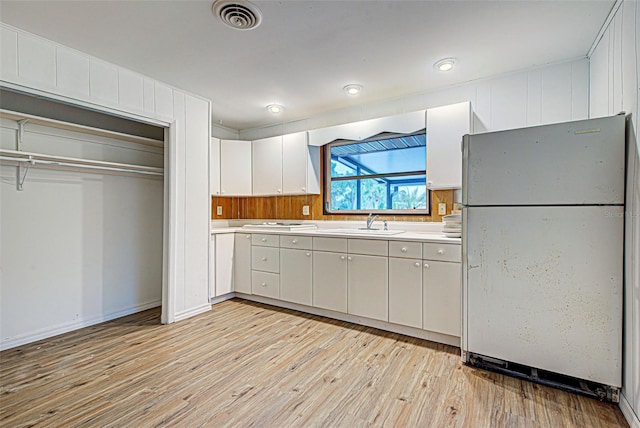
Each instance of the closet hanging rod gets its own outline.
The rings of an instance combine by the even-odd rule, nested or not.
[[[158,176],[163,176],[164,172],[163,168],[149,167],[130,164],[126,164],[96,161],[90,161],[74,158],[67,158],[55,156],[45,156],[33,153],[4,150],[0,150],[0,161],[8,161],[28,164],[30,166],[42,165],[78,168],[90,170],[106,171],[130,173]],[[37,157],[45,157],[45,159],[39,158]],[[11,156],[4,156],[6,154]]]

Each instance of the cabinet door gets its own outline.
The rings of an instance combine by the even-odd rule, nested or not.
[[[277,195],[282,194],[282,137],[278,136],[254,141],[252,143],[252,163],[253,195]]]
[[[210,162],[209,166],[210,182],[210,195],[220,195],[220,169],[221,165],[220,152],[220,140],[216,138],[210,138]]]
[[[236,196],[250,196],[252,191],[251,166],[251,142],[238,140],[220,140],[220,169],[221,195]]]
[[[252,285],[251,270],[251,234],[243,233],[235,233],[235,243],[233,263],[234,268],[233,275],[233,279],[234,291],[247,294],[251,294]]]
[[[284,135],[282,142],[282,155],[283,153],[282,168],[283,173],[282,180],[283,192],[286,194],[304,194],[308,192],[307,185],[307,169],[308,159],[307,132],[301,132],[299,133]]]
[[[233,292],[233,266],[234,244],[234,233],[229,233],[227,234],[220,234],[216,235],[215,244],[215,258],[216,262],[215,273],[215,296],[219,296]]]
[[[389,322],[418,328],[422,328],[422,296],[423,288],[422,273],[423,269],[421,259],[389,258],[389,259]]]
[[[428,109],[426,115],[427,151],[427,188],[432,189],[444,189],[461,188],[462,182],[462,153],[461,148],[462,136],[471,132],[471,106],[470,101],[451,105]]]
[[[215,297],[215,283],[216,279],[215,275],[216,267],[215,241],[216,235],[212,234],[210,237],[209,254],[209,298]]]
[[[351,314],[384,321],[388,321],[388,257],[359,255],[348,255],[348,313]]]
[[[461,333],[461,264],[459,263],[424,260],[423,265],[423,329],[459,337]]]
[[[312,251],[282,248],[280,250],[280,299],[283,300],[310,306],[312,305]]]
[[[329,252],[313,251],[313,306],[345,313],[347,312],[347,265],[346,254]]]

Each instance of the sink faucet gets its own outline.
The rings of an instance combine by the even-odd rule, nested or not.
[[[373,213],[369,213],[368,218],[367,216],[366,227],[367,229],[371,229],[371,227],[376,218],[377,218],[380,216],[378,215],[373,216]]]

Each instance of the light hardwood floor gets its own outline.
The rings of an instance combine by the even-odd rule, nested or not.
[[[61,427],[146,427],[165,426],[188,427],[312,427],[321,426],[344,427],[377,426],[410,427],[627,427],[618,406],[461,365],[458,348],[236,299],[215,305],[213,311],[179,323],[160,326],[158,308],[0,353],[0,427],[52,426]]]

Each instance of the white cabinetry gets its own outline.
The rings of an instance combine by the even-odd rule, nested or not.
[[[247,294],[251,294],[251,241],[252,235],[245,233],[235,233],[235,248],[233,262],[234,291]]]
[[[279,297],[279,237],[276,235],[262,234],[252,234],[251,263],[251,288],[252,294],[278,299]]]
[[[348,239],[348,282],[348,313],[354,315],[385,321],[388,321],[388,242],[381,240]]]
[[[460,245],[446,244],[424,243],[423,248],[424,259],[423,264],[423,329],[440,333],[459,337],[461,333],[461,280]]]
[[[277,195],[282,194],[283,160],[283,152],[282,137],[279,136],[252,141],[252,167],[253,195],[257,196],[268,195]]]
[[[347,239],[335,238],[313,237],[313,306],[345,313],[347,312]]]
[[[210,187],[210,195],[219,195],[221,190],[220,173],[221,160],[220,155],[220,139],[216,138],[210,138],[210,161],[209,165]]]
[[[215,264],[214,273],[214,293],[212,297],[217,297],[233,292],[233,268],[234,246],[234,234],[230,233],[213,235],[216,238],[211,240],[214,244]]]
[[[320,193],[319,172],[319,147],[308,147],[306,131],[292,134],[256,140],[252,142],[252,157],[253,195],[259,196],[268,195]]]
[[[472,115],[470,101],[456,104],[427,109],[426,118],[427,148],[427,187],[432,190],[439,189],[460,189],[462,184],[462,155],[461,146],[462,136],[471,132],[471,125]]]
[[[422,329],[423,284],[422,273],[423,269],[422,256],[422,244],[417,242],[390,241],[389,247],[389,322]]]
[[[280,299],[286,301],[311,306],[312,304],[312,279],[313,275],[312,268],[312,237],[292,236],[280,236]]]
[[[234,140],[220,140],[220,194],[226,196],[250,196],[252,193],[252,181],[251,177],[252,167],[252,159],[251,155],[252,145],[250,141]]]

